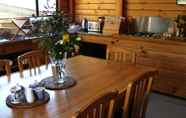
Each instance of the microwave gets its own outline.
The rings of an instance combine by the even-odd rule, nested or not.
[[[88,31],[91,32],[99,32],[100,30],[100,23],[95,21],[88,21]]]

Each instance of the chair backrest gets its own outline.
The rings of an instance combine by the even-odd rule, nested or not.
[[[116,99],[118,95],[118,92],[116,91],[112,92],[109,92],[98,97],[89,104],[76,113],[73,117],[74,118],[113,118],[114,116],[114,115],[116,108]]]
[[[107,60],[111,60],[113,61],[126,63],[135,64],[136,58],[135,60],[136,56],[135,52],[129,49],[124,48],[117,46],[112,45],[108,45],[107,50],[106,58]]]
[[[33,50],[35,51],[30,51],[23,54],[17,57],[19,58],[17,58],[19,70],[21,78],[22,76],[23,78],[23,73],[24,65],[27,65],[30,71],[30,76],[32,76],[32,68],[34,71],[35,76],[36,74],[36,68],[38,68],[38,72],[40,73],[40,66],[44,64],[48,65],[48,57],[47,53],[42,52],[44,51],[37,50]]]
[[[147,106],[148,100],[151,90],[151,89],[153,78],[157,76],[157,71],[153,71],[155,72],[149,72],[145,73],[138,78],[134,81],[128,85],[127,90],[125,97],[124,104],[124,118],[144,118]]]
[[[8,79],[10,79],[11,71],[11,69],[12,61],[8,59],[0,59],[0,70],[2,71],[6,71],[6,76],[7,74]]]

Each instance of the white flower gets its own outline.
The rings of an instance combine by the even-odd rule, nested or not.
[[[60,40],[55,43],[57,44],[61,44],[62,45],[64,43],[63,40]]]
[[[79,52],[80,47],[78,45],[74,45],[75,51],[75,52]]]
[[[65,42],[62,40],[58,40],[61,42],[59,42],[61,45]]]
[[[59,52],[60,55],[62,55],[62,52]]]
[[[78,36],[76,39],[78,41],[82,40],[80,39],[82,38]]]

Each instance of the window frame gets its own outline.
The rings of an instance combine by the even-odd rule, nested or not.
[[[41,17],[44,16],[39,14],[39,0],[35,0],[36,4],[36,15],[37,17]],[[59,8],[59,2],[60,1],[56,0],[56,12]],[[49,15],[44,15],[45,16],[51,16]]]

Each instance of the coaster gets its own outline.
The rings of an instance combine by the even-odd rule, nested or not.
[[[40,85],[46,88],[46,89],[53,90],[61,90],[69,88],[75,85],[76,85],[76,79],[75,81],[72,77],[68,76],[64,77],[64,82],[60,82],[56,80],[58,79],[55,79],[53,76],[42,80],[40,83]]]
[[[14,102],[11,95],[9,95],[6,99],[6,103],[8,107],[12,108],[16,108],[20,109],[25,108],[33,108],[47,103],[50,99],[50,97],[48,93],[46,92],[44,92],[44,99],[42,100],[36,100],[36,101],[32,103],[28,103],[22,102],[24,103]]]

